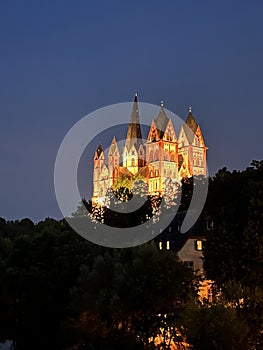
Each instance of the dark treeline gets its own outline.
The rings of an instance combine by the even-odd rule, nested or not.
[[[213,223],[213,229],[207,231],[207,239],[204,253],[207,278],[213,280],[213,300],[200,302],[198,295],[198,279],[192,271],[184,266],[173,251],[160,251],[151,243],[139,247],[126,249],[112,249],[94,245],[73,232],[65,220],[47,219],[36,224],[28,219],[17,221],[0,220],[0,341],[12,339],[17,350],[32,349],[83,349],[167,349],[171,340],[183,349],[188,343],[198,350],[263,349],[263,239],[262,229],[263,217],[263,162],[253,161],[250,167],[242,171],[229,171],[224,167],[210,181],[209,193],[202,216]],[[154,345],[151,341],[161,330],[168,344]],[[192,186],[191,181],[185,185],[183,197],[185,210]]]

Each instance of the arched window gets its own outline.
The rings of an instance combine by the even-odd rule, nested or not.
[[[153,177],[153,171],[151,169],[150,173],[150,177]]]
[[[157,169],[155,172],[155,176],[158,177],[159,175],[159,171]]]
[[[173,151],[171,151],[170,159],[171,161],[175,161],[175,152]]]
[[[134,167],[135,167],[135,159],[133,157],[131,160],[131,166]]]

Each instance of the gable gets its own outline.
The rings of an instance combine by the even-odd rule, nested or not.
[[[155,123],[153,119],[151,126],[148,136],[147,141],[151,142],[155,142],[160,140],[159,133]]]
[[[175,142],[177,138],[176,139],[176,135],[173,124],[171,119],[169,119],[169,120],[166,127],[163,137],[163,140],[168,141]]]
[[[108,169],[106,165],[104,164],[101,170],[100,178],[103,179],[107,178],[108,176]]]
[[[184,129],[182,126],[181,128],[178,139],[178,146],[181,147],[188,146],[189,144],[189,142]]]
[[[133,145],[130,150],[129,152],[129,156],[133,156],[137,157],[138,155],[137,149],[136,149],[135,145]]]

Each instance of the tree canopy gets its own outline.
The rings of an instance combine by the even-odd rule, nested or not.
[[[202,216],[207,223],[204,262],[207,278],[213,280],[214,299],[201,301],[197,295],[199,278],[179,260],[175,251],[159,251],[153,242],[136,248],[122,249],[111,249],[94,245],[73,232],[65,220],[55,220],[50,218],[35,224],[29,218],[10,222],[0,217],[0,342],[9,339],[14,341],[15,349],[57,349],[71,350],[86,349],[168,349],[172,343],[179,348],[203,350],[261,349],[263,345],[263,234],[263,161],[253,161],[250,167],[242,171],[230,171],[224,168],[211,178],[207,201]],[[180,210],[186,210],[189,205],[194,184],[190,178],[182,185],[182,199]],[[117,220],[108,212],[107,220]],[[158,337],[159,343],[154,342]]]

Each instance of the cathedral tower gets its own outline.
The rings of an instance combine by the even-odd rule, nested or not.
[[[93,201],[102,202],[103,202],[105,196],[109,186],[108,185],[108,179],[109,175],[108,168],[105,162],[105,155],[101,145],[99,145],[94,155],[94,169],[93,176],[94,186],[93,197]]]
[[[111,187],[116,179],[119,177],[119,171],[120,159],[120,155],[118,145],[115,137],[114,137],[111,143],[108,154],[108,161],[109,181],[109,187]]]
[[[204,139],[200,127],[197,123],[192,113],[192,109],[190,106],[188,115],[185,123],[181,128],[178,141],[179,145],[179,169],[180,177],[186,177],[194,175],[202,175],[206,176],[206,152],[207,148],[205,144]]]
[[[176,135],[172,121],[166,115],[163,102],[161,102],[161,107],[157,116],[152,122],[146,145],[146,159],[148,167],[148,179],[149,193],[154,194],[163,193],[166,181],[171,178],[177,178],[178,158],[178,152]]]
[[[137,92],[135,95],[132,112],[131,114],[130,121],[126,138],[125,145],[123,149],[123,167],[127,168],[128,171],[134,175],[139,171],[139,169],[143,167],[145,162],[145,154],[141,131],[140,123],[139,119],[138,102],[138,97]]]

